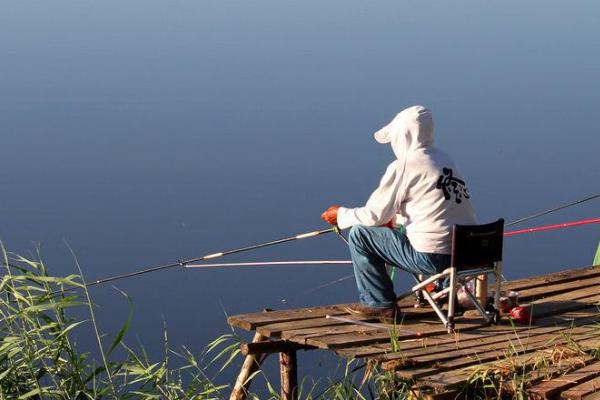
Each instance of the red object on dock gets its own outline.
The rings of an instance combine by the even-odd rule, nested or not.
[[[533,319],[532,319],[530,314],[526,308],[522,306],[515,306],[517,307],[513,307],[510,311],[510,316],[515,322],[524,324],[528,324],[533,323]]]

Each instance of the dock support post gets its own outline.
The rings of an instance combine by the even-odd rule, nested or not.
[[[290,349],[280,353],[280,364],[281,386],[281,400],[297,400],[297,383],[297,355],[296,350]]]
[[[488,278],[487,274],[483,274],[485,275],[480,275],[475,279],[476,283],[476,297],[479,302],[485,310],[487,305],[488,295]]]
[[[259,368],[266,355],[258,354],[260,355],[249,354],[246,357],[241,370],[237,378],[229,399],[232,400],[245,400],[247,396],[248,390],[251,382],[249,379]],[[253,344],[265,340],[265,337],[259,333],[256,333],[253,339]]]

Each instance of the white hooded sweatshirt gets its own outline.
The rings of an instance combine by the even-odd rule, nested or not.
[[[342,229],[355,225],[380,226],[392,221],[395,226],[403,225],[411,245],[419,252],[445,254],[451,254],[451,236],[452,226],[456,224],[476,224],[476,219],[466,183],[447,154],[433,146],[433,122],[431,112],[423,106],[413,106],[402,111],[386,126],[373,135],[379,143],[390,143],[397,159],[389,165],[377,189],[372,193],[365,206],[351,209],[340,207],[337,218],[338,226]]]

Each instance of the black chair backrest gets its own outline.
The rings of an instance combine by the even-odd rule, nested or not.
[[[483,225],[455,225],[453,229],[451,264],[458,270],[467,270],[490,266],[494,263],[502,260],[504,220],[500,219],[495,222]]]

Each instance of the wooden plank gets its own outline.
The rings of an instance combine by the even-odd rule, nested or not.
[[[287,331],[293,331],[303,329],[316,328],[331,327],[343,325],[347,325],[347,323],[332,319],[328,319],[324,316],[320,317],[294,321],[273,323],[262,326],[256,328],[257,331],[266,336],[274,338],[281,337],[282,332]],[[365,322],[379,322],[378,320],[371,318],[363,318],[347,314],[337,314],[342,315],[347,319]]]
[[[262,333],[271,337],[278,337],[286,327],[285,323],[295,322],[299,322],[301,327],[320,326],[326,326],[328,322],[316,322],[314,326],[310,320],[318,319],[328,314],[335,315],[345,315],[344,308],[346,304],[290,310],[277,311],[266,313],[253,313],[233,316],[229,318],[229,323],[234,326],[240,327],[244,329],[252,330],[265,325],[270,327],[262,329]],[[587,296],[593,288],[586,286],[588,283],[569,282],[566,287],[563,285],[561,290],[569,290],[583,285],[583,290],[578,290],[574,295],[573,292],[565,293],[561,293],[561,297],[550,296],[552,300],[559,301],[567,299],[572,300]],[[561,310],[541,306],[533,308],[538,317],[557,311],[566,311],[570,309],[576,309],[584,304],[564,304]],[[433,314],[430,309],[423,308],[419,309],[411,309],[405,318],[409,320],[415,317],[424,317]],[[535,292],[525,293],[525,299],[538,295],[544,292],[552,293],[552,287],[538,288]],[[592,284],[600,283],[600,279],[593,279]],[[533,305],[538,305],[542,304],[538,299]],[[272,328],[272,332],[268,331]],[[289,327],[296,327],[292,325]]]
[[[448,345],[450,347],[455,347],[458,342],[462,342],[470,340],[478,341],[484,338],[483,333],[475,334],[471,334],[470,331],[462,332],[457,339],[452,335],[432,336],[416,339],[401,340],[397,343],[400,347],[399,351],[403,353],[410,350],[419,349],[423,349],[423,351],[437,351],[438,346]],[[389,342],[369,344],[359,346],[336,348],[335,351],[338,355],[348,358],[373,358],[379,360],[387,355],[391,356],[396,353],[394,346]],[[510,333],[512,330],[499,331],[505,333]]]
[[[563,293],[576,291],[594,286],[600,285],[600,276],[594,276],[588,279],[576,279],[565,283],[563,282],[553,285],[537,287],[519,292],[519,301],[522,303],[535,299],[542,298]]]
[[[337,323],[335,324],[329,324],[325,326],[321,326],[297,329],[287,330],[282,333],[282,337],[283,339],[300,343],[306,344],[306,339],[316,337],[346,333],[361,335],[367,332],[378,331],[383,331],[389,336],[389,330],[365,326],[361,326],[345,323]]]
[[[236,315],[228,318],[232,325],[245,329],[252,330],[257,326],[267,323],[280,322],[321,316],[341,310],[350,304],[333,305],[301,308],[299,309],[273,311],[267,314],[261,312]],[[592,267],[567,270],[545,275],[532,277],[506,282],[502,286],[504,290],[516,290],[523,291],[542,286],[547,289],[551,289],[555,283],[566,283],[574,280],[592,278],[600,276],[600,268]],[[414,299],[409,297],[400,301],[399,305],[409,310],[414,303]],[[421,313],[420,309],[414,309],[415,314]]]
[[[525,390],[529,393],[527,386],[535,385],[546,380],[551,380],[559,377],[586,366],[597,361],[594,357],[587,355],[572,358],[560,359],[554,364],[541,368],[535,368],[535,365],[530,366],[526,379],[525,386]],[[510,378],[503,380],[500,384],[500,390],[501,390],[508,395],[516,395],[514,388],[522,384],[523,377],[522,374],[519,378],[519,382],[516,383]],[[532,398],[534,395],[528,393],[528,398]]]
[[[569,358],[563,358],[559,357],[557,362],[541,369],[531,369],[528,374],[527,384],[530,388],[544,381],[550,381],[570,373],[584,368],[588,365],[598,362],[597,358],[587,354],[585,356],[581,355],[577,357]],[[510,378],[503,381],[500,388],[508,394],[513,394],[513,389],[515,386]],[[533,394],[528,396],[533,398]]]
[[[577,385],[561,393],[561,398],[564,399],[575,400],[579,400],[583,399],[587,397],[592,397],[589,395],[597,394],[600,390],[600,378],[596,377],[593,379],[591,379]],[[595,397],[600,397],[599,395]]]
[[[553,355],[548,353],[549,349],[542,348],[532,353],[531,352],[515,356],[508,360],[499,360],[476,365],[477,369],[505,369],[510,368],[510,365],[518,365],[522,367],[530,367],[539,362],[542,356],[547,359]],[[474,368],[462,368],[458,370],[444,371],[428,376],[423,379],[421,383],[440,388],[444,388],[464,385],[473,372]],[[592,363],[596,358],[582,355],[578,357],[573,357],[566,359],[561,359],[561,363],[565,367],[561,370],[570,370],[577,361],[582,365]],[[589,350],[597,346],[598,340],[598,336],[593,337],[577,342],[580,349],[584,351]]]
[[[370,332],[366,335],[361,332],[358,336],[347,330],[340,330],[323,330],[292,332],[284,332],[283,337],[288,340],[296,341],[321,348],[335,348],[355,346],[386,341],[389,337],[383,331]],[[600,298],[596,288],[587,288],[575,293],[564,293],[536,301],[532,303],[534,316],[543,316],[587,308],[592,304],[596,303]],[[426,329],[419,325],[410,326],[409,329],[421,332],[421,336],[428,336],[446,333],[443,325],[439,323]],[[457,320],[457,330],[464,331],[480,327],[484,324],[482,319],[477,323],[468,322],[465,317]],[[398,339],[413,339],[418,336],[414,335],[398,335]],[[314,336],[320,332],[324,333],[322,337]],[[304,334],[311,334],[310,338],[301,336]]]
[[[572,276],[566,282],[558,281],[543,285],[525,289],[519,291],[519,301],[522,304],[535,300],[539,300],[547,297],[583,289],[594,287],[600,284],[600,268],[596,268],[595,270],[590,272],[590,275],[585,275],[579,278]],[[406,315],[406,320],[422,317],[437,317],[429,305],[424,306],[426,307],[415,309]]]
[[[519,291],[519,300],[521,304],[536,300],[539,300],[547,297],[592,287],[600,285],[600,268],[593,275],[581,277],[583,278],[570,279],[566,282],[558,281],[542,286],[537,286]],[[409,320],[417,318],[432,317],[438,318],[428,304],[421,308],[414,309],[407,314],[405,319]]]
[[[441,393],[429,393],[429,391],[424,391],[414,390],[412,396],[408,397],[409,400],[457,400],[460,393],[457,391],[448,391]]]
[[[405,357],[383,362],[382,367],[386,370],[391,370],[399,368],[407,364],[413,366],[424,366],[435,365],[441,371],[462,368],[468,366],[500,359],[506,356],[507,352],[519,354],[524,354],[547,348],[548,346],[568,343],[571,340],[584,340],[593,338],[600,339],[600,331],[595,331],[595,327],[581,327],[581,330],[576,330],[567,337],[561,335],[549,334],[531,337],[529,340],[524,339],[519,343],[513,343],[512,345],[506,341],[474,348],[466,348],[447,352],[443,354],[428,354],[421,356],[412,357],[408,356]]]
[[[595,304],[600,300],[597,287],[591,287],[580,290],[548,297],[530,303],[525,306],[529,309],[531,314],[536,318],[564,313],[569,311],[573,311],[589,307],[590,305]]]
[[[397,344],[400,346],[400,352],[416,349],[428,349],[433,352],[437,347],[442,345],[457,346],[457,343],[472,340],[478,341],[483,339],[486,335],[491,335],[492,331],[484,330],[489,327],[480,327],[460,333],[456,335],[448,335],[446,331],[442,332],[438,336],[434,335],[415,339],[411,339],[399,340]],[[389,341],[382,343],[368,344],[360,346],[336,348],[335,350],[341,357],[362,358],[366,357],[378,359],[385,355],[394,353],[393,345]],[[493,334],[506,334],[514,332],[512,328],[503,325],[502,329],[496,330]]]
[[[387,324],[386,328],[368,327],[345,323],[342,322],[334,326],[309,327],[309,328],[287,330],[283,332],[282,337],[287,340],[297,341],[303,343],[308,339],[318,338],[341,334],[348,334],[352,336],[359,335],[361,336],[368,333],[380,333],[385,338],[389,340],[390,336],[390,331],[395,329],[398,338],[402,340],[425,336],[430,333],[438,333],[443,326],[439,322],[427,323],[418,323],[409,325],[400,325],[395,327]]]
[[[600,283],[600,279],[594,279],[600,276],[600,269],[591,267],[578,270],[570,270],[533,278],[509,282],[505,284],[506,289],[521,290],[521,299],[526,300],[535,296],[566,291],[574,288],[585,287],[596,283]],[[229,324],[247,330],[252,330],[261,325],[287,322],[321,317],[328,314],[335,315],[344,314],[344,308],[350,304],[333,305],[287,310],[280,310],[267,313],[262,312],[237,315],[233,316],[228,319]],[[408,298],[401,301],[401,305],[405,307],[406,320],[434,315],[430,308],[412,308],[415,299]],[[580,284],[573,282],[585,278]]]
[[[344,308],[350,304],[341,304],[335,305],[286,310],[282,310],[267,312],[261,312],[237,315],[228,318],[228,324],[248,330],[254,330],[258,326],[279,322],[284,322],[323,317],[328,314],[333,315],[345,314]]]
[[[576,386],[585,381],[600,376],[600,362],[594,362],[594,363],[579,369],[573,371],[559,377],[554,378],[550,380],[545,380],[535,385],[528,389],[529,396],[533,399],[550,399],[572,387]],[[600,388],[600,383],[597,387]],[[568,396],[563,398],[569,398]]]
[[[409,367],[404,369],[396,371],[396,375],[401,378],[412,379],[414,380],[420,378],[432,375],[439,372],[439,369],[432,367]]]
[[[600,320],[600,313],[595,305],[587,308],[562,314],[539,318],[534,327],[523,326],[491,325],[452,335],[430,336],[418,339],[410,339],[398,342],[402,352],[415,349],[428,349],[435,352],[438,345],[452,345],[458,349],[461,342],[470,345],[469,341],[494,341],[495,335],[524,333],[528,335],[540,332],[548,332],[566,329],[572,326],[577,326],[594,322]],[[354,347],[335,349],[339,355],[349,358],[366,357],[375,357],[394,352],[390,342]]]
[[[307,346],[281,340],[264,340],[260,342],[244,343],[240,344],[240,353],[245,356],[258,354],[262,355],[282,352],[286,350],[307,350],[314,349],[314,347]],[[260,336],[260,333],[256,334]]]
[[[345,304],[340,304],[301,308],[297,309],[280,310],[268,312],[259,312],[235,315],[228,318],[228,324],[247,330],[254,330],[258,327],[268,324],[282,323],[301,320],[323,317],[326,315],[338,315],[347,314],[343,309],[355,303],[349,303]],[[431,309],[417,308],[413,308],[414,299],[403,299],[399,305],[402,309],[405,319],[410,319],[419,318],[426,316],[433,315]]]
[[[389,330],[373,329],[364,328],[365,330],[357,334],[356,331],[352,332],[332,332],[312,333],[316,336],[304,336],[296,334],[290,334],[288,338],[288,331],[283,334],[289,340],[297,341],[321,348],[337,349],[342,347],[359,346],[375,343],[389,341],[390,337]],[[404,333],[401,326],[400,331],[396,336],[398,340],[412,339],[434,335],[447,334],[446,328],[440,323],[437,323],[429,325],[417,324],[408,327],[412,332]],[[486,322],[480,318],[456,323],[456,329],[460,331],[465,331],[481,327]],[[418,331],[421,335],[415,335],[414,331]]]
[[[420,380],[419,385],[431,386],[441,390],[447,390],[451,388],[464,387],[476,371],[488,369],[492,371],[510,371],[510,366],[506,365],[506,361],[498,361],[494,363],[481,364],[471,368],[463,368],[459,370],[442,372],[437,374],[432,374]],[[540,357],[548,355],[543,352],[536,352],[517,356],[511,359],[511,362],[523,369],[531,369],[540,361]],[[592,362],[594,358],[590,356],[580,356],[561,360],[561,364],[554,371],[564,372]]]
[[[286,332],[285,339],[301,342],[303,340],[312,339],[313,343],[317,337],[340,334],[351,332],[353,335],[357,332],[360,334],[359,343],[365,343],[364,333],[370,330],[369,328],[362,328],[357,331],[357,327],[351,325],[347,326],[340,324],[334,325],[335,321],[329,321],[324,318],[320,320],[316,319],[312,319],[308,321],[301,321],[295,322],[312,328],[307,329],[291,330]],[[588,299],[587,301],[575,304],[568,304],[566,308],[570,309],[584,307],[589,307],[589,303],[595,302],[595,299]],[[430,330],[428,334],[444,333],[444,330],[439,322],[437,325],[438,329]],[[376,342],[389,337],[387,332],[383,332],[384,337],[379,337],[374,340],[371,336],[366,342]],[[344,337],[344,344],[358,345],[356,341],[352,341],[352,338]],[[411,326],[412,329],[419,328],[432,329],[427,325],[415,326]],[[535,302],[534,309],[539,310],[543,301]],[[565,308],[565,306],[557,308],[553,303],[551,309],[555,312]],[[545,302],[555,301],[556,297],[544,299]],[[409,334],[408,336],[403,339],[409,338],[414,335]],[[570,295],[571,298],[579,296]],[[268,334],[273,332],[262,332]],[[285,326],[286,322],[281,325]],[[583,293],[588,295],[588,292]]]
[[[464,385],[469,377],[476,371],[485,369],[501,371],[508,371],[512,370],[511,366],[518,366],[518,368],[525,369],[537,365],[543,360],[551,360],[552,356],[547,349],[542,348],[534,352],[526,353],[511,357],[510,360],[500,359],[491,362],[479,363],[463,368],[453,370],[443,371],[429,376],[423,379],[423,383],[439,388],[450,387]],[[562,358],[559,363],[555,367],[555,371],[564,371],[575,366],[582,366],[595,360],[590,356],[578,356],[569,358]]]
[[[534,345],[537,347],[542,348],[550,342],[562,336],[560,333],[545,334],[533,335],[526,338],[518,339],[506,337],[501,337],[500,340],[490,343],[487,342],[479,345],[467,346],[457,349],[453,349],[449,348],[445,351],[438,349],[434,352],[419,352],[421,354],[401,353],[399,357],[387,357],[383,364],[384,370],[393,369],[395,365],[401,366],[403,362],[407,362],[411,365],[419,366],[423,365],[432,364],[447,366],[443,363],[457,358],[464,362],[470,359],[475,359],[475,363],[481,361],[483,356],[491,353],[496,355],[500,349],[504,354],[510,350],[519,352],[528,349],[534,349]],[[594,327],[589,327],[569,332],[570,337],[574,339],[583,334],[588,334],[594,331]]]
[[[559,326],[546,324],[542,325],[537,325],[531,328],[527,327],[516,328],[515,330],[501,331],[495,332],[491,329],[478,335],[472,335],[459,341],[453,341],[449,340],[444,343],[423,348],[415,347],[412,349],[402,349],[399,354],[392,353],[376,358],[382,361],[391,360],[399,358],[415,358],[421,356],[434,356],[440,353],[450,354],[455,351],[484,349],[499,343],[506,343],[512,340],[518,344],[525,343],[529,343],[533,340],[548,338],[552,338],[558,334],[563,335],[592,331],[598,327],[590,325],[600,321],[600,315],[596,313],[590,317],[578,319],[567,325]]]
[[[472,365],[476,363],[483,363],[501,359],[505,357],[506,352],[503,348],[502,350],[493,350],[486,352],[479,353],[474,357],[466,357],[452,360],[443,364],[443,369],[456,369]],[[542,351],[548,348],[546,343],[535,343],[525,349],[517,350],[517,354],[527,354],[536,351]],[[596,332],[592,334],[587,334],[577,338],[578,339],[589,340],[587,339],[598,340],[600,337],[600,332]],[[554,341],[554,345],[558,345],[567,343],[569,339],[558,339]]]
[[[270,337],[277,337],[288,322],[294,327],[293,323],[298,322],[307,326],[311,326],[311,320],[318,319],[330,315],[340,316],[349,314],[343,309],[350,304],[339,304],[308,308],[275,311],[267,313],[262,312],[246,314],[235,315],[228,318],[228,324],[246,330],[255,330],[260,329],[265,333],[270,329],[274,330],[272,334],[266,334]],[[433,310],[423,308],[417,309],[413,308],[403,309],[403,319],[409,320],[431,316],[433,315]]]
[[[565,270],[543,275],[535,276],[503,282],[502,287],[503,290],[513,290],[518,291],[540,286],[548,285],[549,283],[562,282],[567,282],[571,280],[579,279],[585,277],[589,277],[600,276],[600,268],[589,266],[591,267],[577,268]]]

